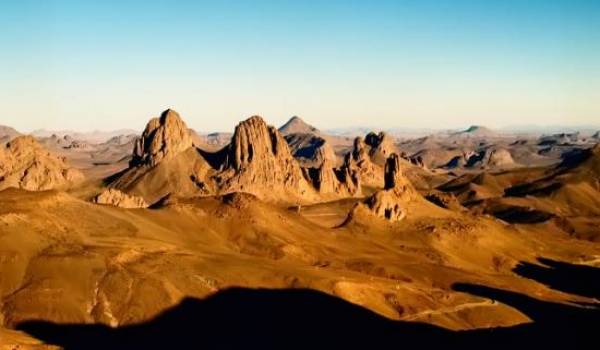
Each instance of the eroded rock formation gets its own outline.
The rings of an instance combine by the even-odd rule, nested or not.
[[[314,187],[323,195],[332,195],[338,197],[343,197],[359,195],[360,193],[360,177],[356,169],[343,166],[339,169],[335,167],[335,160],[330,158],[325,157],[320,167],[318,168],[309,169],[309,175],[313,182]]]
[[[369,156],[376,162],[380,162],[384,161],[393,153],[397,152],[395,147],[393,138],[385,132],[373,133],[375,132],[371,132],[365,136],[365,144],[370,147],[369,152]]]
[[[369,152],[363,138],[357,137],[354,141],[353,149],[345,157],[343,166],[351,172],[357,173],[361,180],[361,183],[365,185],[377,188],[381,188],[384,184],[383,175],[383,168],[373,163],[369,155]]]
[[[99,204],[103,204],[115,206],[125,208],[144,208],[148,207],[148,203],[142,198],[137,196],[131,195],[125,193],[115,189],[110,188],[104,190],[94,198],[93,202]]]
[[[221,185],[221,189],[224,193],[241,191],[251,193],[263,199],[282,200],[294,198],[298,200],[303,199],[307,200],[317,194],[305,178],[299,165],[292,155],[287,143],[280,133],[273,127],[267,125],[261,117],[254,116],[237,125],[227,154],[226,171],[221,175],[225,179]]]
[[[358,211],[366,209],[371,213],[381,218],[391,221],[399,221],[405,218],[407,214],[406,208],[406,204],[415,198],[416,192],[408,180],[402,173],[400,166],[400,158],[396,153],[392,153],[386,161],[384,178],[385,180],[385,186],[383,190],[376,191],[374,194],[366,198],[363,203],[358,203],[353,210],[352,216]]]
[[[4,189],[10,187],[20,188],[32,191],[36,191],[67,187],[83,179],[83,174],[79,171],[69,166],[64,158],[58,157],[52,154],[41,146],[32,136],[19,136],[6,144],[0,151],[0,189]]]
[[[133,157],[131,161],[131,166],[144,165],[148,165],[153,166],[165,159],[171,158],[176,155],[184,151],[192,146],[192,138],[189,130],[177,112],[169,109],[162,113],[160,117],[151,119],[148,123],[140,139],[137,140],[134,149]]]

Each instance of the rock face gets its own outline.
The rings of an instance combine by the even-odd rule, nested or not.
[[[337,157],[334,150],[331,146],[327,141],[323,140],[323,141],[316,149],[314,155],[314,160],[319,164],[327,163],[327,164],[335,166],[337,162]]]
[[[4,148],[0,150],[0,189],[4,189],[10,187],[20,188],[32,191],[36,191],[67,187],[83,179],[82,173],[78,170],[69,167],[64,158],[60,158],[52,154],[46,150],[31,136],[20,136],[7,143]]]
[[[366,199],[364,203],[373,214],[381,218],[391,221],[400,221],[406,217],[406,213],[403,209],[396,196],[392,193],[388,191],[379,191]]]
[[[162,113],[161,118],[154,118],[149,121],[140,139],[136,141],[133,157],[130,164],[133,166],[142,165],[147,165],[154,166],[163,160],[170,158],[184,151],[192,146],[192,138],[186,125],[182,120],[177,112],[169,109]]]
[[[365,136],[365,144],[370,147],[369,156],[376,162],[380,162],[384,161],[393,153],[397,152],[396,148],[394,144],[393,138],[384,132],[377,133],[371,132]]]
[[[400,158],[396,153],[392,153],[386,161],[384,179],[385,177],[385,188],[376,192],[372,195],[366,198],[363,203],[358,203],[353,210],[351,216],[359,210],[366,209],[371,213],[381,218],[391,221],[400,221],[406,217],[406,204],[417,196],[416,191],[412,186],[408,180],[402,173],[400,167]]]
[[[313,185],[321,195],[332,195],[335,197],[340,197],[355,196],[361,194],[360,177],[356,169],[353,169],[343,166],[339,169],[335,167],[335,160],[329,157],[324,157],[321,166],[318,168],[311,168],[308,172],[309,177],[312,179]]]
[[[394,153],[386,160],[384,176],[385,183],[383,188],[387,190],[389,189],[393,189],[401,185],[402,180],[402,176],[400,167],[399,156]]]
[[[186,125],[175,111],[169,109],[163,112],[160,118],[154,118],[149,121],[141,137],[135,141],[134,151],[128,169],[110,180],[109,187],[144,198],[147,203],[153,203],[167,195],[171,194],[184,197],[211,194],[215,192],[210,178],[214,169],[193,145],[192,135]]]
[[[142,198],[137,196],[127,194],[115,189],[110,188],[104,190],[93,199],[94,203],[101,204],[111,205],[124,208],[144,208],[148,207],[148,203]]]
[[[354,141],[354,145],[352,151],[345,156],[343,167],[354,173],[357,173],[361,180],[361,183],[367,186],[382,188],[384,182],[383,177],[383,169],[372,162],[365,143],[362,138],[358,137]]]
[[[335,165],[337,162],[337,157],[333,148],[329,142],[323,138],[312,134],[300,133],[296,133],[285,136],[285,139],[294,157],[304,167],[319,167],[324,162],[326,158],[333,161]]]
[[[223,176],[227,178],[222,185],[222,189],[225,193],[238,191],[251,193],[262,199],[267,198],[275,200],[293,197],[299,199],[314,196],[314,191],[304,177],[299,165],[292,155],[287,143],[281,134],[273,127],[267,125],[261,117],[254,116],[242,122],[236,128],[228,152],[226,166],[227,170]]]

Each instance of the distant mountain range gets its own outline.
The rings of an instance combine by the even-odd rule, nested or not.
[[[122,129],[107,131],[98,131],[98,130],[86,132],[70,130],[53,130],[39,129],[31,132],[30,135],[37,137],[49,137],[55,135],[59,137],[63,137],[67,135],[76,140],[82,140],[93,143],[98,143],[105,142],[112,138],[116,136],[134,134],[139,134],[139,130],[129,129]]]

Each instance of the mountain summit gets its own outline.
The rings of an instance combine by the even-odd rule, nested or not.
[[[163,159],[172,157],[184,151],[192,146],[192,138],[189,130],[177,112],[169,109],[161,114],[160,118],[154,118],[149,121],[141,137],[136,143],[132,160],[132,165],[146,164],[154,166]]]
[[[320,131],[312,125],[308,124],[298,116],[294,116],[278,129],[281,134],[286,135],[298,133],[320,134]]]

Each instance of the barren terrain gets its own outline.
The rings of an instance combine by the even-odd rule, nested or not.
[[[208,316],[198,323],[229,324],[217,311],[236,313],[226,305],[238,305],[241,317],[231,327],[253,339],[250,330],[259,328],[246,313],[262,312],[248,305],[264,305],[265,317],[288,317],[291,325],[301,327],[294,317],[328,320],[383,336],[435,337],[428,340],[451,339],[468,347],[489,338],[481,330],[500,327],[495,335],[518,336],[525,325],[563,321],[562,314],[593,313],[586,320],[598,320],[598,270],[600,266],[600,150],[597,135],[566,134],[552,135],[501,134],[480,126],[418,138],[398,139],[388,134],[374,132],[355,138],[329,135],[295,117],[278,130],[257,116],[242,121],[230,135],[193,132],[176,112],[169,109],[149,122],[141,135],[109,135],[102,139],[80,135],[47,135],[21,136],[13,129],[3,127],[0,168],[0,349],[91,348],[151,348],[160,344],[186,344],[177,329],[185,308],[205,310],[188,318]],[[158,340],[126,346],[122,339],[133,339],[146,324],[149,340],[155,326],[165,330],[173,343]],[[206,345],[219,343],[209,335],[225,333],[215,325],[207,334]],[[540,336],[554,325],[533,330],[531,336]],[[541,315],[532,305],[549,307]],[[574,336],[589,335],[583,326]],[[293,303],[307,303],[304,311]],[[314,305],[322,305],[322,316]]]

